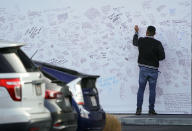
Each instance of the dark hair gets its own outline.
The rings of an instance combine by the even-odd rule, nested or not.
[[[148,26],[147,31],[150,36],[154,36],[156,31],[156,28],[153,26]]]

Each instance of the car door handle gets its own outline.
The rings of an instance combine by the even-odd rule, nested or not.
[[[39,84],[43,83],[43,80],[36,80],[32,81],[28,81],[23,84],[31,84],[36,85],[34,84]]]

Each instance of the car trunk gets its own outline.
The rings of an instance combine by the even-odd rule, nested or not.
[[[72,71],[72,70],[48,64],[49,63],[44,63],[36,61],[35,60],[35,64],[37,64],[40,68],[41,66],[42,71],[45,72],[50,75],[61,81],[65,82],[69,85],[71,85],[71,91],[73,88],[73,91],[72,91],[77,104],[84,104],[84,106],[86,109],[96,111],[100,109],[99,100],[97,89],[95,83],[96,85],[96,79],[100,76],[89,75],[77,72],[78,71]],[[80,78],[80,86],[79,86],[81,90],[78,90],[79,88],[75,86],[79,84],[78,83],[77,79]],[[84,101],[81,100],[81,92],[82,90],[83,99]],[[74,85],[75,80],[77,83],[75,84]],[[77,97],[78,96],[80,97]]]
[[[43,79],[46,81],[46,90],[50,90],[58,92],[62,94],[62,95],[59,96],[61,97],[56,97],[55,102],[56,100],[56,104],[60,107],[62,111],[67,112],[71,112],[73,111],[72,102],[71,103],[72,99],[72,95],[70,91],[69,90],[68,85],[67,87],[65,83],[58,80],[53,76],[52,76],[49,74],[43,71],[43,74],[48,78]]]
[[[81,82],[82,92],[83,90],[84,102],[85,100],[84,105],[84,107],[89,110],[91,111],[95,111],[99,110],[100,107],[99,102],[98,92],[96,88],[96,78],[92,78],[86,77],[88,78],[83,78]]]
[[[56,80],[54,77],[47,73],[43,72],[43,73],[47,78],[43,79],[46,80],[46,90],[50,90],[58,92],[61,94],[63,94],[58,97],[55,98],[57,99],[46,99],[46,101],[53,101],[51,102],[57,104],[56,108],[57,107],[59,107],[62,112],[62,114],[63,112],[65,117],[63,118],[62,119],[65,124],[74,124],[76,120],[76,118],[73,107],[72,106],[72,95],[70,91],[69,90],[68,86],[63,82]],[[55,111],[57,110],[53,110],[53,112]],[[50,107],[49,109],[51,110]]]
[[[62,109],[64,112],[72,112],[73,111],[72,102],[72,96],[71,92],[70,92],[68,87],[63,83],[62,82],[57,82],[57,84],[63,88],[60,89],[60,93],[61,91],[63,95],[63,103],[58,103],[58,104]]]
[[[20,79],[21,79],[23,83],[22,84],[22,106],[30,109],[32,109],[27,111],[30,113],[34,113],[34,112],[38,113],[39,112],[43,112],[45,111],[44,104],[45,87],[45,85],[40,78],[41,76],[40,72],[38,72],[34,73],[20,74]]]

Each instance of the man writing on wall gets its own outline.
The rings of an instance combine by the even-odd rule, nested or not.
[[[149,97],[149,114],[151,115],[155,115],[158,113],[156,113],[154,108],[155,104],[156,92],[156,86],[158,75],[158,73],[159,61],[165,59],[165,54],[164,49],[160,41],[156,40],[154,37],[154,36],[156,32],[156,28],[153,26],[148,26],[146,33],[146,37],[142,37],[138,38],[139,28],[136,24],[135,28],[135,34],[133,38],[133,45],[138,47],[139,52],[138,61],[139,66],[140,70],[139,75],[139,87],[137,95],[137,104],[136,115],[140,115],[142,111],[143,98],[144,92],[146,85],[147,82],[149,82],[149,92],[150,90]]]

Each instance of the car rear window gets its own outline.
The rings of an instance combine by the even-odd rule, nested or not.
[[[96,86],[95,87],[96,79],[94,78],[83,78],[81,82],[81,86],[84,88],[95,88]]]
[[[33,64],[31,60],[25,55],[23,51],[18,48],[16,49],[17,48],[12,49],[14,48],[10,48],[8,49],[1,49],[0,52],[0,73],[20,73],[31,72],[38,71],[38,70]]]

